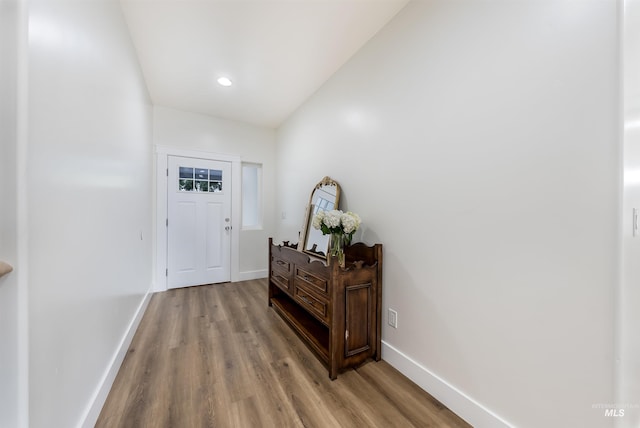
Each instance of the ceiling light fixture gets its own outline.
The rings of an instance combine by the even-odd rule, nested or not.
[[[232,81],[229,78],[225,77],[221,77],[217,79],[218,84],[219,84],[222,86],[228,87],[232,85]]]

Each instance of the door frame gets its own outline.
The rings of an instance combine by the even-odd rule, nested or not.
[[[174,156],[219,161],[231,162],[231,214],[232,224],[231,237],[230,272],[231,282],[239,282],[239,241],[241,225],[241,160],[240,156],[220,154],[211,152],[181,149],[155,145],[156,176],[155,185],[155,206],[156,210],[155,223],[156,246],[154,291],[168,291],[166,274],[168,265],[168,239],[166,221],[168,213],[168,199],[167,195],[168,187],[167,171],[168,167],[168,156]]]

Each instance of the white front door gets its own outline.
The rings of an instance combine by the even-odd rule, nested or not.
[[[167,226],[168,232],[167,270],[168,288],[174,288],[230,281],[231,219],[231,162],[172,156],[168,156],[168,184],[167,188],[168,214]]]

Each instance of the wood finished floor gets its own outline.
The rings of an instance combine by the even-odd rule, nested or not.
[[[96,427],[241,427],[323,427],[470,427],[466,423],[384,361],[367,363],[357,369],[341,373],[335,381],[330,380],[326,369],[288,326],[267,304],[267,279],[170,290],[153,296],[100,415]]]

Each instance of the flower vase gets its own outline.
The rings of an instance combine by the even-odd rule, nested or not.
[[[344,246],[346,242],[346,235],[339,233],[331,233],[330,252],[330,256],[338,258],[338,264],[343,268],[345,267],[345,263]]]

